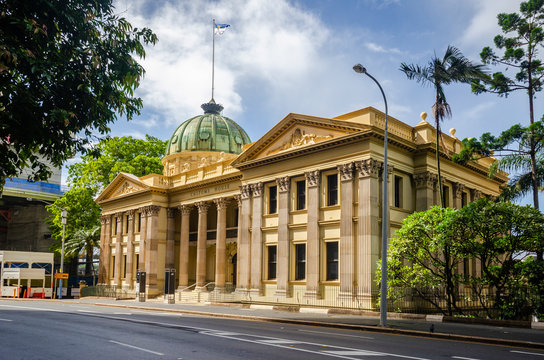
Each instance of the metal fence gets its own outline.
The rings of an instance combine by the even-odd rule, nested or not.
[[[98,285],[96,286],[88,286],[80,288],[80,297],[96,296],[97,297],[106,297],[118,299],[136,299],[136,292],[132,289],[128,289],[116,286],[117,285]]]

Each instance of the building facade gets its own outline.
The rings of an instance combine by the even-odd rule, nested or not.
[[[147,296],[162,294],[166,269],[175,269],[179,292],[224,293],[230,291],[256,299],[272,299],[279,302],[335,300],[370,305],[377,291],[376,272],[381,250],[382,187],[386,180],[390,196],[387,204],[389,237],[400,227],[403,219],[413,212],[424,210],[439,202],[435,153],[436,130],[424,118],[415,128],[389,116],[389,150],[387,175],[383,171],[384,114],[370,107],[332,118],[325,118],[291,113],[252,144],[243,130],[231,120],[220,115],[223,108],[213,102],[202,105],[205,113],[182,123],[172,136],[163,159],[164,175],[151,174],[140,178],[124,173],[119,174],[96,200],[103,208],[99,283],[134,289],[138,269],[147,273]],[[450,154],[460,151],[461,143],[451,130],[450,137],[444,133],[441,166],[445,205],[456,208],[483,196],[496,197],[508,179],[504,173],[491,180],[487,175],[492,159],[485,159],[463,166],[450,161]]]

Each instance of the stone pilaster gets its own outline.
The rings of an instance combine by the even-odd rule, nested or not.
[[[122,241],[123,219],[125,213],[121,212],[116,214],[116,219],[117,227],[115,249],[115,261],[114,265],[115,269],[114,274],[114,285],[121,286],[121,279],[122,249]]]
[[[134,284],[134,275],[133,271],[134,263],[134,224],[135,210],[127,210],[128,220],[127,248],[126,273],[126,283],[129,288],[133,288]]]
[[[192,205],[179,205],[178,208],[181,214],[180,242],[179,267],[179,284],[178,289],[183,289],[189,286],[189,280],[188,276],[189,272],[189,232],[190,216]]]
[[[462,207],[462,197],[463,191],[465,187],[463,184],[459,183],[453,183],[453,204],[455,209],[461,209]]]
[[[225,198],[214,199],[217,210],[216,247],[216,260],[215,287],[214,292],[223,292],[225,287],[227,266],[226,265],[226,214],[229,201]]]
[[[175,219],[177,212],[177,208],[167,208],[167,232],[166,243],[165,266],[167,268],[174,268],[175,264]]]
[[[198,209],[198,225],[197,248],[196,280],[196,284],[195,291],[199,292],[203,292],[208,291],[204,285],[206,284],[206,259],[207,237],[207,213],[210,203],[202,201],[195,204]]]
[[[238,269],[237,287],[236,292],[246,293],[249,292],[250,286],[250,267],[251,263],[250,258],[251,255],[250,248],[251,235],[249,230],[251,226],[251,185],[243,185],[240,187],[241,193],[241,213],[239,217],[239,223],[238,232],[239,236],[238,249],[238,253],[237,257],[238,261],[237,265]]]
[[[288,287],[289,275],[290,249],[290,239],[288,226],[289,220],[289,200],[290,178],[288,177],[277,178],[276,180],[279,192],[278,201],[278,251],[277,262],[277,287],[275,296],[280,297],[286,297],[290,296]]]
[[[476,201],[482,197],[482,192],[479,190],[475,189],[471,189],[470,191],[471,195],[471,202]]]
[[[353,226],[353,181],[354,163],[346,163],[338,166],[341,181],[340,198],[341,215],[340,226],[339,261],[339,269],[340,291],[338,296],[339,300],[350,300],[353,298],[354,284],[354,249]]]
[[[383,168],[383,163],[372,159],[368,159],[355,163],[358,175],[358,185],[359,189],[358,200],[358,224],[356,253],[357,299],[362,302],[367,306],[372,306],[372,295],[377,289],[374,277],[373,276],[376,272],[376,265],[379,260],[381,240],[380,236],[379,209],[379,175]]]
[[[437,175],[429,172],[424,172],[420,173],[416,173],[413,177],[416,189],[416,211],[424,211],[428,209],[434,205],[434,191],[437,181]]]
[[[306,181],[308,190],[307,229],[307,259],[306,290],[304,297],[312,299],[316,299],[320,297],[319,290],[320,247],[321,248],[319,232],[319,198],[320,200],[319,188],[321,177],[321,172],[317,170],[305,172]]]
[[[162,289],[159,289],[157,276],[158,274],[158,245],[159,241],[158,236],[158,218],[161,206],[151,205],[147,207],[147,219],[145,259],[146,279],[147,280],[146,287],[148,296],[153,296],[159,294]]]
[[[109,279],[110,259],[111,257],[110,253],[111,231],[110,229],[111,215],[103,215],[100,217],[101,225],[100,250],[99,275],[98,284],[109,284]]]
[[[262,183],[251,184],[252,196],[253,194],[252,211],[252,223],[251,246],[251,260],[250,289],[250,294],[255,296],[262,295],[262,290],[261,282],[262,276],[262,259],[263,255],[262,232],[261,228],[262,224],[263,206],[263,191],[264,187]]]
[[[146,246],[147,240],[146,242],[147,232],[147,216],[148,214],[147,207],[140,208],[141,220],[140,218],[141,224],[140,229],[139,252],[139,264],[137,264],[139,271],[146,271],[146,264],[145,260],[146,254]]]

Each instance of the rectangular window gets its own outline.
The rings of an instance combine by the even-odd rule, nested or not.
[[[466,206],[468,203],[468,198],[467,193],[463,192],[461,195],[461,203],[462,207]]]
[[[333,206],[338,204],[338,178],[337,174],[327,175],[327,206]]]
[[[126,214],[124,218],[125,222],[125,234],[128,234],[129,230],[129,216],[127,215]]]
[[[269,189],[269,214],[273,214],[277,213],[277,186],[271,186],[267,189]]]
[[[137,222],[137,232],[140,232],[141,228],[141,213],[138,213]]]
[[[306,244],[296,244],[295,247],[295,280],[304,280],[306,276],[305,277],[306,263]]]
[[[136,254],[136,261],[135,259],[136,265],[136,272],[140,271],[139,270],[139,254]]]
[[[111,276],[112,278],[115,277],[115,256],[112,256],[111,263],[111,269],[112,267]]]
[[[402,208],[402,177],[398,176],[394,176],[394,206],[398,208]]]
[[[276,279],[277,259],[277,246],[273,245],[275,246],[269,246],[267,247],[268,251],[268,280],[272,280]]]
[[[326,242],[326,280],[330,281],[334,280],[338,280],[338,242]]]
[[[443,186],[443,206],[445,207],[449,207],[449,187],[447,186]]]
[[[297,181],[296,184],[296,210],[302,210],[306,208],[306,182],[307,181],[303,180],[301,181]]]
[[[115,217],[112,219],[113,223],[113,234],[111,235],[117,235],[117,217]]]
[[[127,255],[124,255],[123,258],[123,278],[126,278],[127,268]]]

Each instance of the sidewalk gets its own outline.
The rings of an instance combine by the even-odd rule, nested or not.
[[[544,349],[544,329],[537,329],[440,322],[430,322],[420,319],[404,319],[388,318],[388,328],[379,327],[379,318],[372,316],[337,314],[328,314],[326,309],[301,308],[299,312],[275,310],[270,306],[233,304],[189,304],[185,303],[165,304],[162,300],[149,300],[145,302],[138,302],[134,300],[118,300],[102,298],[85,298],[72,300],[60,300],[64,302],[73,302],[83,304],[174,312],[188,314],[229,318],[296,324],[390,333],[474,342],[512,346],[518,346],[537,349]],[[430,331],[432,324],[435,332]]]

